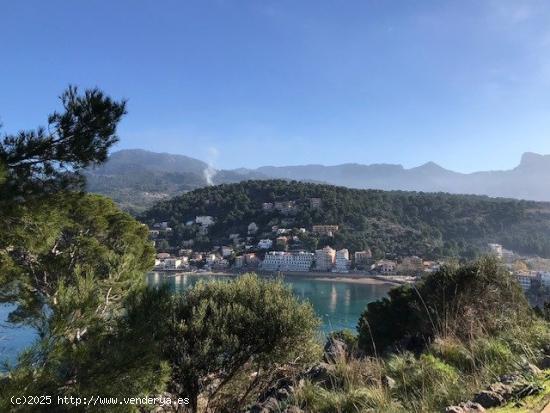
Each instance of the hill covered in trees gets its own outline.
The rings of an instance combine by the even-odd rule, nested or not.
[[[114,200],[122,209],[134,213],[142,212],[159,200],[166,199],[179,194],[211,184],[232,183],[252,178],[259,179],[263,177],[259,172],[215,170],[205,162],[187,156],[152,152],[139,149],[128,149],[113,152],[104,164],[87,168],[84,173],[88,191],[108,196]]]
[[[472,258],[487,249],[487,243],[494,242],[501,243],[506,248],[522,253],[550,257],[550,203],[491,198],[480,196],[372,190],[359,190],[333,186],[281,180],[261,180],[214,186],[198,189],[167,201],[160,202],[143,214],[141,220],[150,225],[156,222],[167,221],[172,230],[169,240],[171,246],[178,247],[183,240],[194,239],[197,246],[206,248],[213,245],[222,245],[229,242],[229,235],[237,233],[246,237],[248,224],[255,222],[259,228],[258,237],[269,234],[273,225],[289,228],[306,228],[309,232],[314,224],[335,224],[340,229],[331,237],[315,236],[310,232],[303,237],[304,248],[311,249],[328,244],[336,248],[345,247],[353,251],[369,247],[377,257],[386,254],[409,255],[414,254],[426,257],[455,257]],[[209,215],[215,218],[215,224],[208,228],[208,234],[200,234],[195,227],[185,223],[200,215]],[[293,200],[296,207],[291,211],[265,210],[262,204]],[[312,206],[311,198],[320,198],[321,206]]]

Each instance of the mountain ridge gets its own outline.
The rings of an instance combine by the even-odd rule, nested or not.
[[[323,183],[360,189],[400,190],[422,192],[444,192],[454,194],[469,194],[550,202],[550,156],[529,152],[522,154],[519,164],[512,169],[481,171],[467,173],[455,172],[432,161],[408,169],[400,164],[379,163],[373,164],[348,163],[333,165],[312,164],[279,166],[268,165],[255,168],[216,169],[204,161],[184,155],[153,152],[141,149],[124,149],[112,153],[105,164],[87,170],[88,190],[110,196],[124,208],[131,211],[143,210],[159,200],[164,199],[195,189],[209,185],[238,182],[251,179],[281,179]]]

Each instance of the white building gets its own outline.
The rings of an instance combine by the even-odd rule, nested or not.
[[[261,265],[261,270],[272,271],[285,271],[306,272],[310,270],[314,260],[314,254],[306,252],[281,252],[273,251],[266,254],[264,260]]]
[[[518,282],[524,291],[528,291],[531,287],[532,283],[537,280],[537,279],[536,275],[531,274],[527,273],[522,273],[516,275]]]
[[[540,279],[541,286],[546,287],[550,287],[550,272],[539,272],[538,275],[539,281]]]
[[[315,253],[315,267],[317,271],[327,271],[331,270],[335,263],[336,251],[329,246],[327,246],[322,249],[316,250]]]
[[[207,265],[211,265],[213,264],[220,259],[215,253],[210,253],[206,255],[206,259],[205,260]]]
[[[342,249],[336,252],[335,261],[335,266],[332,271],[335,272],[345,273],[349,272],[349,269],[351,265],[351,262],[349,258],[349,251],[346,249]]]
[[[207,227],[214,224],[214,218],[211,216],[196,216],[195,221],[195,223],[204,227]]]
[[[164,268],[167,269],[177,269],[181,267],[182,267],[183,260],[180,258],[166,258],[168,259],[164,259]],[[188,257],[184,257],[186,262]]]
[[[272,240],[268,239],[261,239],[258,243],[258,248],[263,249],[267,249],[271,248],[273,244]]]
[[[236,256],[234,262],[234,267],[237,268],[242,268],[244,265],[245,261],[243,256]]]
[[[221,253],[224,258],[232,255],[233,251],[233,248],[226,246],[222,246],[221,249]]]
[[[498,258],[502,258],[503,254],[503,249],[502,245],[494,243],[489,243],[488,245],[491,252],[491,253],[495,254]]]

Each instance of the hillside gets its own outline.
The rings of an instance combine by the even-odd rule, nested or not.
[[[119,206],[128,211],[135,213],[142,211],[156,202],[209,184],[209,178],[213,184],[237,182],[252,177],[258,179],[263,177],[259,172],[251,172],[217,171],[201,160],[185,156],[165,153],[158,153],[137,149],[119,151],[112,153],[106,163],[98,167],[87,169],[85,173],[87,182],[87,191],[111,197]]]
[[[300,240],[304,248],[311,249],[319,245],[329,244],[337,248],[345,247],[353,251],[370,247],[375,255],[392,254],[430,257],[455,256],[470,258],[485,250],[488,242],[499,242],[506,248],[522,253],[550,257],[550,204],[537,202],[439,193],[431,194],[410,192],[350,189],[335,186],[276,180],[261,180],[202,188],[157,204],[142,215],[141,220],[151,225],[156,222],[167,221],[173,230],[168,242],[174,247],[180,246],[183,240],[195,239],[195,246],[205,248],[229,243],[229,234],[237,233],[244,237],[251,222],[257,223],[259,229],[256,239],[269,235],[273,225],[290,228],[306,228],[309,232],[314,224],[339,224],[339,229],[333,238],[313,236],[310,232]],[[215,218],[215,224],[208,228],[208,234],[200,234],[197,226],[184,224],[199,215],[209,215]],[[277,201],[295,201],[295,209],[286,213],[272,209],[266,212],[261,205]],[[310,198],[321,198],[321,206],[317,208],[310,205]]]
[[[232,170],[218,170],[200,160],[188,156],[152,152],[138,149],[113,152],[107,162],[99,167],[86,169],[88,191],[110,196],[124,209],[135,213],[143,211],[157,201],[212,184],[232,183],[252,179],[281,179],[330,184],[362,189],[398,190],[482,195],[544,201],[550,201],[550,155],[540,155],[532,153],[523,154],[520,164],[511,170],[499,171],[486,171],[464,174],[448,170],[432,162],[409,169],[397,164],[346,164],[330,166],[318,165],[277,166],[265,166],[255,169],[239,168]]]

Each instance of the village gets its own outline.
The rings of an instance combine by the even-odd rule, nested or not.
[[[304,246],[303,239],[312,236],[330,240],[341,228],[336,224],[314,224],[310,228],[274,225],[267,229],[261,229],[254,221],[248,224],[246,234],[234,233],[228,234],[225,245],[216,245],[207,251],[197,250],[193,239],[184,240],[178,248],[166,248],[166,239],[173,230],[167,221],[153,224],[149,231],[150,236],[158,251],[155,262],[155,271],[174,272],[204,272],[238,273],[251,272],[268,273],[342,275],[358,277],[372,277],[397,282],[414,282],[424,275],[438,271],[446,263],[444,259],[433,260],[415,256],[395,256],[376,259],[369,248],[357,251],[351,251],[347,248],[335,250],[328,242],[320,248],[309,250]],[[515,275],[524,291],[541,290],[550,290],[550,261],[539,257],[526,257],[513,252],[496,243],[489,243],[486,252],[495,256]],[[294,222],[290,218],[298,209],[296,201],[284,201],[262,203],[262,210],[266,213],[276,212],[285,217],[280,222],[285,224]],[[196,228],[198,234],[207,235],[211,226],[215,224],[217,218],[206,214],[185,222],[185,226]],[[309,198],[309,208],[320,208],[322,204],[321,198]]]

